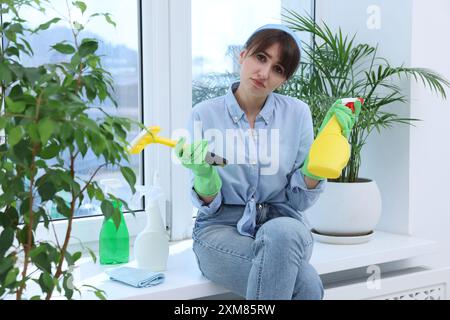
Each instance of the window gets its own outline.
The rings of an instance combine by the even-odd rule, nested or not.
[[[263,25],[270,23],[280,23],[283,12],[283,8],[311,15],[312,9],[312,0],[306,0],[223,0],[192,0],[192,38],[193,106],[202,101],[225,94],[231,83],[239,78],[239,70],[238,55],[245,42],[254,30]]]
[[[84,23],[92,13],[110,13],[117,27],[110,25],[101,17],[93,18],[80,35],[81,38],[94,37],[101,40],[99,52],[103,57],[103,67],[112,74],[115,86],[115,97],[118,104],[117,110],[109,100],[100,106],[108,113],[138,120],[142,119],[140,71],[139,6],[139,1],[129,1],[111,0],[106,3],[102,0],[84,0],[88,8],[83,17],[78,9],[74,7],[71,13],[72,20]],[[37,36],[30,36],[29,41],[34,51],[34,57],[22,56],[22,62],[27,65],[33,66],[45,63],[61,61],[67,57],[53,50],[49,50],[51,45],[64,40],[73,41],[73,36],[66,22],[60,22],[48,30],[40,32]],[[141,200],[131,204],[131,192],[117,167],[110,167],[101,169],[94,180],[105,186],[106,190],[127,201],[133,210],[142,210]],[[35,26],[49,20],[49,17],[60,16],[68,17],[66,1],[51,0],[45,16],[34,10],[27,9],[22,15]],[[79,159],[76,164],[78,175],[85,180],[89,179],[100,164],[94,154],[89,152],[84,159]],[[75,217],[102,215],[98,202],[91,203],[87,196],[85,202],[76,212]],[[142,168],[142,157],[134,156],[131,159],[131,167],[135,171],[138,183],[143,181]],[[55,207],[50,203],[48,209],[53,219],[63,218],[56,211]],[[94,119],[102,118],[103,114],[94,108],[89,114]],[[129,134],[130,141],[139,133],[135,131]]]

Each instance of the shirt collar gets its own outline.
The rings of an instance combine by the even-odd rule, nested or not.
[[[235,96],[234,93],[239,86],[240,82],[234,82],[231,86],[225,98],[227,107],[230,115],[235,123],[237,123],[241,120],[245,113],[244,112],[239,105]],[[268,125],[273,115],[275,98],[272,92],[268,97],[265,104],[260,112],[258,117],[261,116]]]
[[[236,91],[240,83],[238,82],[237,82],[232,84],[226,95],[226,103],[229,113],[235,124],[238,123],[243,116],[244,114],[243,110],[240,107],[235,96],[234,95],[234,91]]]

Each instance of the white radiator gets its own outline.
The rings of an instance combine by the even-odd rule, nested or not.
[[[417,289],[413,289],[406,291],[376,298],[376,300],[445,300],[446,284],[440,284],[442,285],[431,286]]]
[[[324,299],[329,300],[446,300],[450,299],[449,293],[450,277],[450,268],[434,269],[429,269],[424,267],[401,270],[384,274],[382,272],[379,278],[374,282],[373,276],[366,279],[361,279],[335,283],[325,285],[325,295]]]

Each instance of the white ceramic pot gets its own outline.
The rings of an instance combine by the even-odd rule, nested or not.
[[[349,236],[365,235],[371,233],[379,221],[381,214],[382,202],[380,193],[377,185],[375,181],[360,178],[360,182],[354,183],[346,183],[328,182],[324,192],[314,206],[307,210],[306,214],[311,226],[316,232],[326,235]]]

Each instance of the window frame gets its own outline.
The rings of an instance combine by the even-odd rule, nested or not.
[[[104,219],[103,215],[86,217],[77,217],[73,219],[70,246],[79,246],[80,242],[86,244],[97,242]],[[144,14],[142,4],[146,2],[142,0],[136,0],[138,4],[138,10],[137,14],[138,22],[138,51],[139,55],[138,59],[139,79],[139,95],[138,99],[139,111],[139,118],[142,123],[145,117],[145,111],[144,89],[143,85],[144,79],[144,73],[143,69],[144,63],[143,33],[143,18]],[[67,220],[56,220],[51,223],[47,230],[42,222],[36,227],[36,238],[40,241],[54,241],[64,239],[68,225]],[[146,222],[145,207],[145,203],[143,203],[143,210],[138,210],[134,212],[134,216],[130,211],[124,214],[130,237],[135,237],[142,229]],[[144,185],[146,181],[153,181],[148,179],[146,167],[147,160],[143,152],[140,163],[141,179],[140,183]]]
[[[191,0],[156,0],[148,1],[142,0],[143,66],[144,124],[150,126],[157,125],[161,127],[161,136],[174,138],[178,138],[175,134],[181,130],[185,129],[192,109],[192,69]],[[184,240],[191,237],[193,224],[192,213],[192,205],[189,193],[189,171],[175,161],[172,150],[164,146],[154,145],[145,149],[145,177],[146,181],[152,182],[155,171],[159,173],[161,186],[166,196],[166,207],[161,209],[166,219],[166,226],[172,241]]]
[[[171,112],[170,122],[173,128],[182,128],[186,127],[186,122],[192,109],[192,82],[193,78],[192,61],[192,0],[157,0],[154,2],[165,1],[169,4],[170,49],[167,54],[172,58],[170,62],[171,78],[170,82]],[[182,166],[172,167],[171,188],[170,186],[171,195],[177,195],[176,201],[171,199],[171,210],[168,214],[168,218],[171,219],[171,240],[182,240],[189,237],[194,223],[197,210],[193,206],[191,202],[189,193],[190,183],[188,174],[188,170],[183,169]],[[316,15],[316,0],[310,0],[300,4],[295,0],[281,0],[281,6],[299,11],[307,9],[314,18]],[[177,78],[180,74],[184,76],[182,79]]]
[[[150,1],[138,0],[140,11],[139,18],[140,42],[141,110],[143,123],[147,126],[159,125],[162,129],[161,136],[172,137],[172,132],[185,127],[191,110],[192,90],[192,74],[191,65],[192,61],[190,27],[191,20],[190,15],[190,0],[154,0]],[[159,173],[161,186],[166,196],[166,206],[162,210],[170,236],[171,240],[183,240],[190,237],[191,227],[186,222],[192,220],[190,199],[188,193],[188,172],[179,165],[174,164],[171,154],[173,150],[157,145],[151,145],[143,151],[142,184],[152,183],[155,172]],[[71,245],[78,245],[79,240],[84,244],[98,242],[98,237],[103,221],[103,216],[77,218],[73,221]],[[55,233],[60,240],[65,234],[68,222],[63,220],[54,222],[48,231],[41,223],[36,230],[37,239],[55,241]],[[134,238],[145,226],[147,218],[145,212],[137,212],[135,217],[130,213],[124,215],[128,227],[130,238]]]

